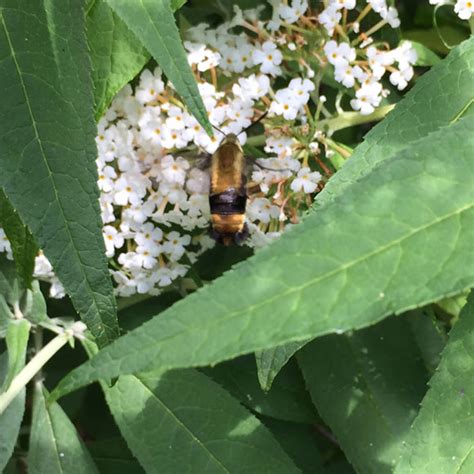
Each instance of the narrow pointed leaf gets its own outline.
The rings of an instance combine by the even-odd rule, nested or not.
[[[268,391],[271,387],[275,378],[283,367],[284,367],[292,356],[302,347],[308,342],[306,341],[298,341],[263,351],[258,351],[255,355],[257,366],[259,383],[262,389]]]
[[[35,261],[35,259],[38,249],[28,228],[24,225],[19,216],[10,203],[0,187],[0,226],[4,231],[10,243],[18,275],[24,288],[29,288],[31,284]]]
[[[57,402],[47,406],[45,398],[46,394],[41,385],[36,385],[34,395],[33,414],[30,439],[30,447],[28,455],[28,473],[33,474],[98,474],[98,470],[94,464],[90,455],[80,439],[74,426]]]
[[[172,83],[188,108],[208,133],[212,135],[212,129],[193,74],[187,60],[186,54],[175,21],[169,0],[142,0],[138,2],[131,2],[127,0],[106,0],[112,8],[142,43],[153,56],[160,66],[165,74]]]
[[[117,337],[118,329],[112,284],[108,270],[101,228],[97,181],[95,135],[90,67],[85,39],[83,2],[75,0],[52,0],[46,3],[23,0],[1,0],[0,5],[0,85],[4,92],[0,116],[0,185],[23,221],[30,229],[36,241],[46,254],[78,311],[102,346]]]
[[[218,473],[279,473],[286,474],[299,472],[271,434],[263,425],[224,390],[203,374],[192,370],[170,372],[164,375],[151,372],[134,376],[122,376],[112,389],[103,386],[109,406],[122,433],[132,451],[147,473],[170,473],[187,472],[192,465],[192,472],[209,474]]]
[[[24,367],[26,358],[26,353],[30,331],[31,325],[29,321],[25,319],[20,320],[11,320],[8,326],[6,334],[6,342],[8,357],[8,372],[3,383],[2,391],[6,391],[10,385],[12,380],[20,371]]]
[[[92,64],[92,77],[94,85],[94,93],[96,108],[96,117],[100,119],[113,98],[125,85],[133,79],[150,59],[150,55],[124,22],[112,10],[105,0],[96,0],[88,11],[86,20],[87,34],[87,39],[90,50],[90,56]]]
[[[25,389],[23,389],[0,416],[0,472],[4,472],[3,470],[7,464],[10,458],[16,443],[24,413],[25,405]],[[3,385],[8,369],[8,356],[6,352],[0,355],[0,385]]]
[[[422,362],[419,350],[406,317],[391,317],[373,327],[358,331],[351,335],[331,335],[317,339],[300,350],[297,357],[311,395],[320,415],[332,430],[347,457],[358,472],[388,474],[392,472],[411,424],[417,413],[419,404],[425,394],[428,374]]]
[[[401,312],[461,291],[474,285],[474,249],[472,245],[472,224],[474,217],[474,200],[472,154],[474,143],[474,121],[467,117],[435,133],[375,169],[368,175],[351,186],[343,196],[308,216],[302,225],[296,226],[280,239],[213,283],[190,295],[142,326],[126,335],[67,376],[56,392],[56,396],[100,378],[107,378],[144,369],[152,360],[163,369],[211,364],[246,353],[334,332],[360,328],[374,323],[394,312]],[[456,161],[452,159],[452,149],[457,150]]]
[[[473,410],[474,404],[474,292],[471,292],[468,302],[462,311],[459,320],[451,331],[448,342],[443,352],[438,370],[430,381],[430,389],[423,400],[421,409],[407,438],[400,462],[395,470],[396,474],[422,474],[426,473],[447,474],[467,474],[474,471],[474,462]]]

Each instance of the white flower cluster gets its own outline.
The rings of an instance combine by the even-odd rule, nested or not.
[[[405,42],[394,50],[379,49],[372,45],[373,39],[366,34],[359,36],[364,39],[361,45],[364,49],[357,51],[355,47],[358,43],[357,39],[351,42],[344,40],[338,43],[334,40],[329,40],[324,46],[324,52],[327,60],[334,68],[334,79],[346,87],[355,89],[355,97],[350,103],[353,109],[365,115],[372,113],[381,103],[382,99],[388,95],[389,91],[383,87],[381,81],[387,71],[390,72],[389,81],[400,90],[406,88],[414,73],[413,66],[416,62],[418,56],[409,42]],[[342,27],[340,23],[343,17],[347,20],[347,13],[356,7],[356,0],[331,0],[328,5],[318,17],[319,21],[326,29],[329,35],[333,35],[336,30],[340,31]],[[353,32],[359,34],[362,21],[370,7],[381,16],[382,20],[377,29],[387,23],[394,28],[399,27],[398,13],[394,7],[388,7],[385,0],[367,0],[367,8],[351,23],[346,23],[346,29],[349,33]],[[376,28],[371,28],[372,34]]]
[[[212,30],[207,23],[188,28],[185,44],[189,62],[196,74],[201,95],[211,123],[225,133],[237,133],[242,144],[248,139],[244,130],[264,111],[269,112],[264,124],[272,125],[259,140],[266,153],[250,159],[249,196],[246,216],[250,234],[247,245],[259,247],[278,237],[287,225],[298,221],[298,216],[310,206],[315,194],[332,171],[321,161],[319,142],[327,149],[321,130],[301,142],[301,138],[318,119],[320,113],[330,116],[325,106],[326,98],[319,95],[315,72],[310,65],[317,58],[319,69],[333,67],[335,79],[349,89],[353,87],[351,106],[362,114],[370,114],[387,93],[381,79],[388,70],[392,84],[403,90],[412,76],[416,55],[407,42],[393,50],[372,41],[371,32],[387,23],[398,27],[396,10],[387,6],[385,0],[368,0],[359,16],[350,22],[356,0],[329,0],[321,14],[315,17],[308,7],[307,0],[271,1],[273,12],[272,19],[264,23],[259,18],[262,7],[244,11],[236,7],[233,19]],[[98,181],[105,245],[118,295],[157,294],[187,272],[201,253],[215,245],[206,232],[209,225],[209,174],[191,154],[214,153],[224,136],[209,137],[195,118],[187,112],[170,83],[165,84],[160,68],[153,71],[143,70],[135,89],[128,85],[119,93],[98,125]],[[51,283],[53,296],[62,296],[64,292],[45,257],[39,254],[34,275]],[[368,29],[351,41],[348,33],[359,33],[363,19],[371,8],[382,17],[381,24]],[[308,31],[320,39],[321,25],[330,37],[316,50],[300,32]],[[11,253],[8,242],[0,228],[0,251]]]
[[[454,7],[454,12],[458,15],[460,19],[465,20],[471,20],[470,19],[474,13],[474,1],[470,0],[456,0]],[[452,5],[454,1],[448,0],[429,0],[430,5]]]
[[[190,146],[213,154],[223,136],[209,137],[193,116],[186,112],[171,88],[164,85],[160,69],[156,68],[154,72],[144,71],[134,92],[129,85],[116,97],[106,115],[99,123],[99,134],[97,138],[100,198],[107,255],[111,260],[118,295],[127,296],[137,293],[157,294],[177,278],[185,275],[200,253],[214,245],[207,233],[209,218],[209,175],[193,161],[180,156],[179,150]],[[293,156],[294,141],[290,138],[268,136],[266,149],[275,154],[273,158],[260,159],[252,177],[254,185],[260,185],[260,192],[250,197],[247,216],[250,233],[249,246],[260,246],[279,235],[287,218],[281,194],[271,191],[271,186],[288,181],[293,192],[313,194],[322,175],[301,168],[300,161]],[[255,73],[238,79],[227,94],[217,91],[213,84],[202,80],[198,85],[211,123],[225,133],[238,134],[252,123],[256,103],[270,92],[270,79],[267,75]],[[312,85],[308,80],[296,79],[287,87],[298,97],[297,111],[308,101]],[[191,57],[199,50],[206,51],[196,43],[186,43]],[[212,54],[206,52],[202,54],[203,61],[208,61]],[[247,134],[241,133],[239,137],[243,143]],[[291,183],[293,171],[299,174]],[[219,54],[224,58],[226,53],[221,50]]]

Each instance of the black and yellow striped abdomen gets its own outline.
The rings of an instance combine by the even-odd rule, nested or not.
[[[245,212],[247,196],[246,191],[245,165],[243,151],[235,135],[230,134],[223,141],[212,157],[211,168],[211,185],[209,201],[210,203],[212,230],[211,234],[217,241],[226,245],[233,243],[241,243],[247,236],[245,221]]]

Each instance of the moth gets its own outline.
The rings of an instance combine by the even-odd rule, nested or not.
[[[238,139],[238,135],[231,133],[225,136],[211,158],[211,180],[209,198],[211,217],[211,224],[210,235],[218,242],[226,246],[233,244],[240,245],[246,240],[249,234],[245,218],[247,198],[247,186],[246,170],[247,160]],[[240,133],[244,132],[262,120],[268,113],[264,113],[255,121]]]

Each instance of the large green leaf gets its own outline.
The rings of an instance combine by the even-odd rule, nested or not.
[[[23,223],[15,210],[0,187],[0,224],[10,242],[17,270],[18,275],[24,288],[29,288],[31,284],[35,261],[35,259],[38,249],[28,228]]]
[[[358,147],[342,168],[328,183],[316,199],[315,208],[320,207],[341,193],[356,180],[370,172],[378,163],[392,158],[403,149],[409,149],[417,141],[450,124],[462,115],[473,104],[474,96],[472,85],[474,78],[474,36],[451,51],[449,55],[418,80],[415,86],[387,117],[367,134],[362,144]]]
[[[391,317],[375,326],[358,331],[351,335],[330,335],[315,340],[301,349],[297,356],[308,388],[320,415],[332,430],[346,455],[359,473],[391,473],[411,424],[417,413],[419,404],[425,393],[428,374],[421,359],[419,350],[406,317]]]
[[[45,398],[47,394],[40,384],[36,384],[34,394],[33,414],[30,438],[30,447],[28,457],[28,473],[33,474],[94,474],[99,473],[87,450],[80,439],[74,426],[57,402],[47,406]]]
[[[117,92],[137,75],[150,58],[149,54],[136,37],[119,17],[114,13],[105,0],[96,0],[88,11],[86,19],[87,37],[92,65],[92,74],[97,118],[101,117]]]
[[[127,0],[105,0],[154,57],[168,78],[172,83],[188,108],[208,133],[212,134],[212,129],[194,77],[188,62],[174,18],[169,0],[142,0],[138,2],[131,2]]]
[[[97,183],[95,135],[90,67],[84,33],[83,2],[75,0],[52,0],[45,3],[25,0],[0,0],[0,86],[4,92],[0,116],[0,185],[50,261],[78,311],[102,346],[117,336],[116,308],[102,237]]]
[[[444,474],[466,474],[474,472],[474,446],[473,425],[474,387],[474,292],[471,292],[468,302],[461,313],[460,319],[452,329],[437,372],[430,381],[430,388],[422,403],[422,407],[407,438],[401,460],[394,471],[398,474],[414,473],[419,474],[429,473]]]
[[[170,372],[164,375],[154,372],[137,375],[122,376],[112,388],[103,387],[110,408],[120,429],[130,448],[147,473],[173,473],[188,472],[192,465],[192,472],[209,474],[237,472],[242,473],[288,473],[299,472],[266,428],[223,389],[203,374],[193,370]]]
[[[7,464],[13,451],[20,429],[25,407],[25,389],[23,389],[0,416],[0,472],[3,472],[3,470]],[[8,371],[8,356],[6,352],[0,355],[0,385],[3,384]]]
[[[177,303],[154,319],[126,335],[67,376],[62,382],[56,396],[102,377],[108,378],[146,368],[152,360],[164,369],[211,364],[246,353],[276,346],[284,343],[367,326],[394,312],[399,312],[434,301],[474,285],[474,249],[472,245],[472,228],[474,209],[472,150],[474,146],[474,123],[468,116],[430,135],[381,165],[351,186],[344,195],[308,216],[303,223],[226,275]],[[452,149],[456,149],[456,160],[452,159]]]

